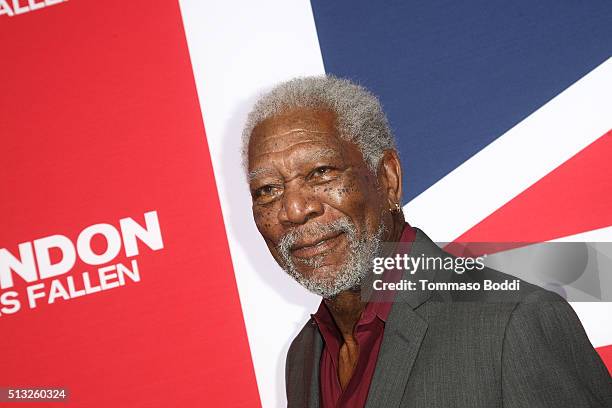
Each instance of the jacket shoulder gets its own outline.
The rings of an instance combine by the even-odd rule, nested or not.
[[[292,341],[289,347],[287,354],[287,361],[296,357],[303,354],[305,347],[305,345],[312,342],[314,334],[314,330],[316,330],[316,324],[313,318],[309,318],[309,319],[304,325]]]
[[[508,406],[529,406],[543,397],[551,402],[551,406],[612,406],[612,379],[603,363],[591,344],[578,317],[568,302],[557,294],[543,290],[537,290],[528,294],[514,309],[507,324],[502,352],[504,400],[508,402]]]

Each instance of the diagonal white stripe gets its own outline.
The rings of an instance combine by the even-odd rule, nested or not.
[[[568,236],[553,240],[550,242],[612,242],[612,225],[611,227],[607,227],[569,236]]]
[[[409,222],[423,229],[437,242],[450,242],[465,232],[598,138],[612,128],[612,105],[609,101],[612,87],[612,57],[606,61],[461,165],[406,205],[404,211]]]
[[[600,347],[612,345],[612,326],[610,323],[610,316],[612,316],[612,302],[572,302],[571,305],[578,316],[591,342],[594,347]]]

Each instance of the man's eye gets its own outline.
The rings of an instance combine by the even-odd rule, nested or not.
[[[322,166],[317,168],[311,172],[310,178],[322,177],[328,175],[334,170],[332,167],[328,166]]]
[[[259,188],[254,191],[254,196],[256,199],[259,198],[268,198],[276,194],[277,190],[277,187],[272,185],[266,185]]]

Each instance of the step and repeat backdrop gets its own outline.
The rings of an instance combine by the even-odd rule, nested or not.
[[[250,198],[241,167],[240,132],[256,97],[284,79],[330,73],[357,81],[379,95],[396,135],[405,174],[404,212],[408,221],[439,242],[467,241],[478,242],[612,241],[612,24],[612,3],[602,0],[585,3],[552,1],[478,2],[390,2],[297,0],[236,1],[0,0],[0,189],[0,387],[66,389],[68,407],[284,406],[284,358],[290,342],[321,300],[305,292],[276,266],[252,221]],[[612,303],[593,301],[572,304],[594,346],[612,370]],[[611,270],[601,281],[610,284]]]

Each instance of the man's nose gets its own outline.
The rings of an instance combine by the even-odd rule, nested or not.
[[[309,188],[302,185],[286,188],[283,194],[282,202],[282,206],[279,213],[279,220],[283,225],[296,224],[304,224],[309,220],[323,214],[323,206],[314,194],[309,193]]]

